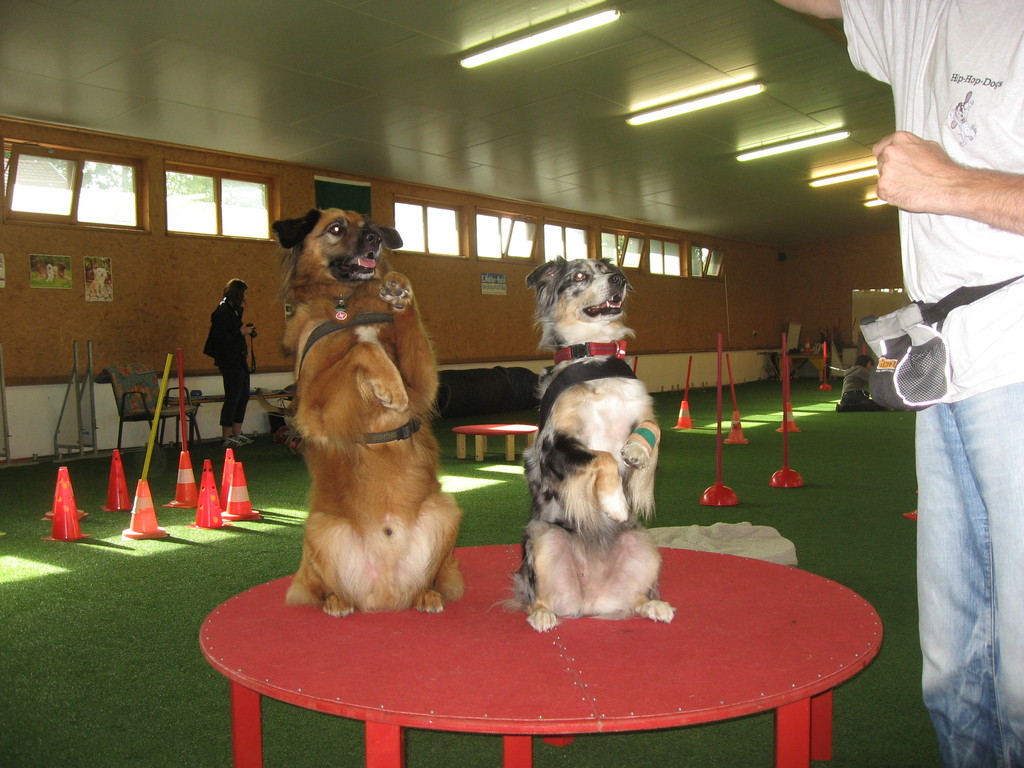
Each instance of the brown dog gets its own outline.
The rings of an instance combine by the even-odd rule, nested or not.
[[[421,610],[434,613],[463,594],[463,581],[453,550],[462,513],[451,496],[442,492],[437,478],[439,448],[429,426],[438,380],[432,351],[418,314],[408,279],[388,270],[380,250],[402,245],[396,230],[374,224],[355,212],[313,209],[305,217],[274,222],[273,229],[284,249],[282,297],[294,308],[285,328],[283,348],[296,356],[296,393],[290,416],[302,436],[302,450],[312,481],[302,560],[286,598],[288,604],[321,606],[328,615],[343,616],[355,611]]]

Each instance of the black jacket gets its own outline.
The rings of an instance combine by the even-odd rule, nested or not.
[[[247,347],[244,335],[240,333],[242,326],[242,311],[233,309],[226,301],[222,301],[211,315],[211,326],[203,352],[212,358],[218,368],[226,368],[245,367]]]

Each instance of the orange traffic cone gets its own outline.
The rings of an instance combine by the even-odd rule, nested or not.
[[[144,539],[165,537],[169,535],[165,529],[158,526],[156,515],[147,479],[139,479],[137,487],[134,504],[131,514],[131,523],[129,528],[122,531],[122,537],[129,539]]]
[[[222,511],[213,474],[211,460],[205,459],[203,465],[196,519],[195,523],[189,527],[197,528],[212,529],[223,527],[225,524],[222,518]]]
[[[177,478],[175,499],[163,505],[164,507],[193,509],[197,507],[198,499],[198,492],[188,450],[181,450]]]
[[[233,471],[233,478],[227,498],[226,511],[222,514],[223,519],[232,521],[243,520],[256,520],[261,519],[260,513],[252,508],[246,484],[242,462],[234,462]]]
[[[113,450],[106,505],[101,509],[108,512],[117,511],[126,511],[132,509],[132,502],[128,492],[123,466],[119,450]]]
[[[692,429],[693,427],[692,421],[687,400],[684,398],[681,402],[677,422],[675,429]]]
[[[53,520],[51,536],[42,538],[46,541],[74,541],[89,536],[81,533],[78,520],[80,516],[75,500],[67,466],[59,467],[53,510]]]
[[[225,452],[224,464],[222,472],[219,498],[223,501],[222,509],[226,508],[231,485],[232,485],[234,477],[234,466],[235,462],[234,453],[232,448],[227,448]]]
[[[51,509],[45,513],[41,520],[51,521],[55,518],[62,491],[60,479],[60,469],[67,470],[67,466],[59,469],[58,474],[58,481],[55,490],[53,501],[51,505]],[[80,509],[75,508],[76,517],[79,519],[86,517],[88,513]],[[70,482],[68,474],[68,484]]]
[[[746,444],[750,441],[744,437],[741,422],[740,414],[738,410],[734,410],[733,413],[731,429],[728,437],[722,442],[730,444]]]
[[[784,416],[783,425],[776,429],[777,432],[781,432],[785,431],[792,432],[799,432],[801,431],[797,426],[795,422],[791,404],[787,401],[784,408]]]

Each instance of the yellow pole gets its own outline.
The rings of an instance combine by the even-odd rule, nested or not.
[[[156,438],[160,415],[162,408],[167,387],[171,365],[173,358],[173,354],[168,354],[166,360],[163,376],[153,419],[150,437],[145,460],[140,480],[146,481]]]

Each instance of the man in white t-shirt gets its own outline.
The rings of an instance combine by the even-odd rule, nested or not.
[[[950,314],[944,325],[954,374],[950,399],[917,415],[918,533],[918,589],[921,645],[924,656],[923,693],[936,730],[944,764],[959,767],[1024,767],[1024,460],[1018,441],[1024,433],[1024,283],[1022,279]],[[776,0],[789,8],[825,18],[843,18],[853,65],[893,87],[897,132],[874,145],[879,169],[878,197],[899,208],[905,285],[912,300],[936,301],[959,287],[993,284],[1024,274],[1024,0]]]

